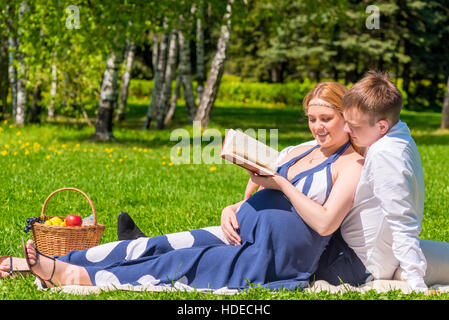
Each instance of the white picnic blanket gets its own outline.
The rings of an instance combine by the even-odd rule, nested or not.
[[[385,292],[399,290],[406,294],[411,293],[412,292],[405,281],[399,280],[374,280],[358,287],[355,287],[348,284],[332,285],[322,279],[314,282],[311,286],[305,289],[304,292],[321,292],[326,291],[329,293],[343,293],[351,291],[363,293],[373,290],[380,293]],[[71,294],[86,295],[94,293],[100,293],[103,291],[121,290],[134,291],[149,291],[153,292],[172,291],[184,291],[191,292],[196,290],[191,287],[178,282],[173,285],[163,286],[147,285],[131,286],[133,285],[108,286],[90,286],[70,285],[48,289],[47,290],[57,291]],[[208,293],[226,295],[231,295],[238,294],[237,290],[225,288],[221,288],[213,291],[208,291]],[[434,285],[428,288],[433,289],[439,292],[449,292],[449,285]],[[42,289],[39,282],[35,281],[39,289]]]
[[[426,257],[427,263],[427,268],[425,280],[430,289],[440,292],[449,292],[449,243],[429,240],[421,240],[420,244]],[[310,287],[306,288],[304,292],[319,292],[326,291],[329,293],[342,293],[352,291],[363,293],[372,290],[379,292],[385,292],[399,290],[406,294],[413,292],[408,286],[402,273],[400,266],[396,271],[392,280],[374,280],[358,287],[352,286],[348,284],[332,285],[325,281],[319,280],[312,283]],[[163,291],[200,291],[180,281],[178,281],[173,284],[165,285],[144,285],[134,286],[130,285],[90,286],[70,285],[49,289],[74,294],[84,294],[99,293],[103,291],[119,290],[160,292]],[[224,287],[219,289],[204,291],[210,293],[228,295],[238,294],[237,290]],[[42,289],[40,282],[36,279],[37,289]]]

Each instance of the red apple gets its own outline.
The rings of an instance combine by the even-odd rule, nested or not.
[[[65,217],[66,226],[81,226],[82,224],[82,218],[79,216],[71,214],[70,214]]]

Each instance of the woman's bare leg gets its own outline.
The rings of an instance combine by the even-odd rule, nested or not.
[[[53,276],[51,280],[55,285],[81,285],[92,286],[92,283],[88,274],[85,268],[57,260],[55,261],[42,255],[37,258],[37,264],[32,267],[32,271],[44,280],[50,279],[54,267],[55,268]],[[28,240],[26,247],[27,254],[32,266],[36,262],[36,251],[32,240]],[[47,286],[51,286],[51,284],[47,282]]]

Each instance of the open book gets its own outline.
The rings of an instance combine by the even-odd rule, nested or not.
[[[231,129],[227,131],[220,155],[224,159],[247,169],[260,175],[273,175],[276,171],[279,152],[254,138],[240,131]]]

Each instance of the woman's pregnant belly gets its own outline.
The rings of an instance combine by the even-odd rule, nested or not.
[[[286,266],[291,266],[290,270],[299,270],[312,272],[315,267],[319,257],[324,249],[329,237],[322,237],[306,224],[298,214],[290,202],[281,191],[270,189],[264,189],[257,192],[242,204],[237,214],[237,218],[239,225],[239,234],[242,240],[242,244],[247,243],[254,244],[259,247],[271,252],[270,254],[274,268],[282,268]],[[276,272],[283,273],[280,269]]]

